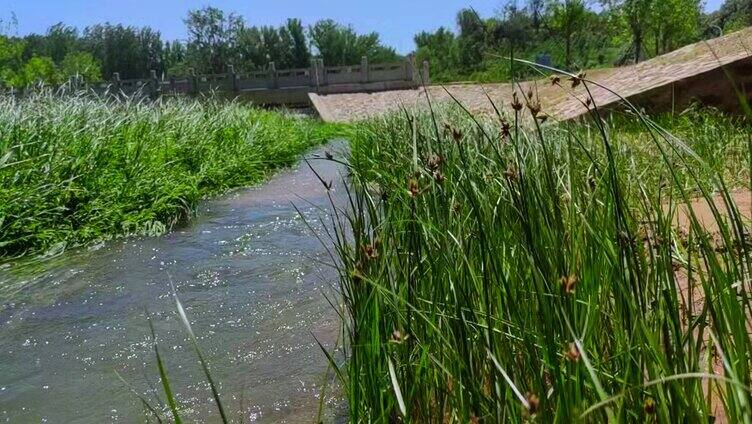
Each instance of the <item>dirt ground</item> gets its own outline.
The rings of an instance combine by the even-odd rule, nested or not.
[[[689,308],[696,313],[702,309],[704,302],[704,292],[698,281],[690,282],[686,270],[679,268],[676,272],[677,282],[682,299],[682,310],[685,314]],[[730,193],[734,204],[745,221],[745,228],[748,229],[752,218],[752,192],[746,189],[737,189]],[[697,199],[690,204],[701,225],[717,234],[719,230],[711,208],[707,201],[703,199]],[[723,406],[721,402],[718,384],[705,380],[703,384],[707,393],[712,388],[711,397],[712,407],[715,417],[715,423],[719,424],[729,422],[725,415]],[[688,206],[678,208],[674,222],[680,230],[686,233],[690,231],[690,216]],[[717,195],[712,199],[721,216],[725,219],[729,216],[722,196]],[[724,370],[721,361],[716,358],[713,362],[713,374],[724,376]],[[747,317],[747,326],[752,332],[752,317]]]

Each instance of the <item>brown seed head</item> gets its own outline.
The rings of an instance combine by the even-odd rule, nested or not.
[[[550,80],[552,85],[560,85],[561,81],[561,77],[558,75],[551,75]]]
[[[575,343],[570,343],[567,351],[565,354],[566,358],[570,361],[574,363],[580,362],[579,361],[581,357],[581,356],[580,352]]]
[[[362,263],[358,262],[351,273],[351,277],[353,282],[357,284],[358,284],[363,280],[363,276]]]
[[[453,214],[457,214],[461,211],[461,207],[460,203],[455,200],[453,200],[451,206],[451,211]]]
[[[534,93],[532,87],[533,86],[529,87],[527,93],[527,97],[529,100],[533,100]]]
[[[504,176],[508,179],[512,181],[516,181],[518,176],[518,172],[516,168],[512,165],[510,165],[504,173]]]
[[[362,250],[366,258],[366,259],[371,260],[377,259],[379,255],[378,252],[378,241],[373,242],[375,243],[367,244],[362,246]]]
[[[444,162],[444,161],[443,157],[439,154],[434,154],[429,157],[427,161],[427,165],[429,169],[429,170],[434,171],[438,170]]]
[[[436,183],[441,184],[445,181],[445,177],[443,175],[440,171],[435,171],[433,174],[434,179]]]
[[[574,293],[577,282],[577,277],[574,275],[570,275],[561,278],[561,283],[565,293],[568,295],[570,295]]]
[[[526,393],[526,398],[528,405],[528,412],[532,415],[536,414],[538,412],[540,404],[540,400],[539,400],[538,396],[531,392]]]
[[[454,129],[452,131],[452,136],[455,142],[459,142],[462,138],[462,134],[460,130]]]
[[[411,178],[408,182],[408,193],[412,198],[416,197],[420,194],[420,190],[417,179]]]
[[[514,92],[513,95],[513,99],[511,105],[512,108],[516,111],[520,111],[523,107],[523,105],[519,100],[516,92]]]
[[[655,402],[653,398],[649,397],[645,400],[643,407],[644,405],[644,410],[646,414],[650,415],[654,415],[656,412],[657,407]]]
[[[506,137],[504,138],[510,137],[511,133],[511,124],[505,121],[504,120],[501,124],[501,133],[502,137]]]
[[[537,118],[539,114],[541,111],[541,106],[539,101],[535,100],[530,100],[527,104],[527,106],[531,113],[534,118]]]
[[[571,85],[572,88],[575,88],[581,84],[586,75],[585,73],[581,72],[576,76],[570,77]]]
[[[479,424],[480,422],[479,418],[473,414],[470,417],[470,423],[473,424]]]
[[[391,341],[395,343],[401,343],[407,340],[408,336],[400,331],[401,330],[394,330],[391,336]]]

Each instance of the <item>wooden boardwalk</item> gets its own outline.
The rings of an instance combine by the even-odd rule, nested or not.
[[[738,111],[739,104],[734,87],[743,90],[749,99],[752,92],[752,27],[718,38],[691,45],[633,66],[586,71],[587,78],[604,86],[626,98],[638,106],[651,111],[663,111],[683,108],[694,100],[732,112]],[[436,103],[452,101],[448,91],[471,111],[478,113],[492,113],[493,109],[485,93],[498,105],[508,110],[515,87],[511,84],[500,83],[496,84],[453,84],[414,89],[396,90],[373,93],[353,93],[324,95],[312,93],[308,96],[323,120],[331,122],[351,122],[391,112],[403,107],[426,107],[426,94]],[[587,95],[582,85],[573,89],[570,82],[563,78],[560,85],[553,85],[549,79],[521,83],[517,88],[520,98],[531,88],[540,101],[544,113],[557,120],[570,120],[583,115],[587,110],[583,103]],[[615,108],[621,105],[619,97],[608,90],[589,84],[596,105],[603,108]]]

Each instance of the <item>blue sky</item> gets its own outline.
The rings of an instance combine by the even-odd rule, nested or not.
[[[500,0],[271,0],[37,0],[0,0],[0,18],[7,20],[14,12],[18,20],[18,34],[42,33],[50,26],[60,21],[82,28],[88,25],[104,22],[120,23],[139,26],[149,26],[161,31],[164,39],[181,39],[185,37],[185,29],[182,21],[188,10],[210,5],[240,14],[251,24],[280,24],[288,17],[298,17],[307,25],[321,18],[332,18],[338,21],[351,24],[360,32],[378,31],[386,44],[393,46],[402,54],[413,49],[413,34],[422,30],[432,30],[441,26],[454,27],[454,17],[459,8],[473,6],[482,16],[488,16],[499,10],[504,1]],[[721,4],[722,0],[707,0],[707,10],[714,10]]]

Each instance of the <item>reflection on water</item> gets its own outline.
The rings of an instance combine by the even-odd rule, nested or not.
[[[330,209],[323,187],[304,163],[293,170],[284,171],[260,187],[239,191],[222,199],[206,202],[191,225],[160,238],[130,239],[66,253],[52,260],[0,268],[0,421],[67,423],[135,422],[144,420],[142,408],[133,394],[116,378],[115,370],[140,391],[163,399],[144,311],[145,306],[152,315],[172,386],[189,421],[217,421],[212,396],[178,319],[170,294],[169,279],[174,283],[208,359],[225,405],[235,420],[263,422],[312,422],[318,408],[318,397],[325,378],[326,360],[313,336],[329,347],[335,343],[338,326],[336,315],[325,298],[337,278],[325,249],[309,230],[292,205],[292,201],[314,226]],[[342,202],[340,168],[328,161],[311,162],[325,180],[335,180],[335,201]],[[337,403],[329,395],[324,397],[330,404]]]

